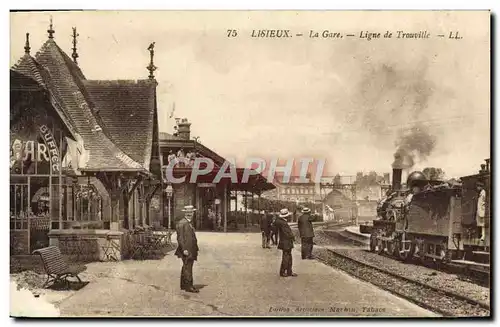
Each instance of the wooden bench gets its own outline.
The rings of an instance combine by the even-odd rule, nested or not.
[[[47,280],[42,287],[45,288],[52,282],[52,285],[57,282],[64,281],[69,287],[69,281],[66,279],[69,277],[73,277],[77,278],[78,282],[83,283],[78,275],[79,274],[86,270],[86,266],[72,266],[70,267],[63,257],[59,248],[55,246],[51,246],[33,251],[33,254],[39,254],[43,263],[45,271],[47,275]]]

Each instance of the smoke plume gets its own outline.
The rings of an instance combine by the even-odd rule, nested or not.
[[[417,63],[400,66],[393,63],[384,63],[371,66],[360,83],[357,91],[360,98],[362,110],[353,114],[359,116],[363,128],[368,131],[373,138],[378,144],[387,144],[394,135],[394,130],[400,129],[396,134],[393,168],[410,168],[418,161],[425,160],[434,150],[437,140],[430,129],[424,125],[430,100],[435,93],[435,85],[426,78],[428,67],[427,61],[423,60]]]
[[[418,124],[405,131],[400,131],[395,144],[397,148],[394,157],[393,168],[407,169],[413,167],[417,161],[425,161],[432,152],[436,143],[436,137],[432,135],[426,127],[422,124]]]

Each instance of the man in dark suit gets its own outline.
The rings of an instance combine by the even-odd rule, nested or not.
[[[298,223],[299,234],[301,238],[301,251],[302,259],[313,259],[312,255],[313,245],[314,232],[312,222],[315,218],[311,216],[311,210],[305,206],[302,210],[302,214],[299,218]]]
[[[271,236],[272,245],[277,245],[279,240],[278,230],[275,224],[275,222],[277,218],[275,213],[273,213],[271,223],[271,233],[270,238]]]
[[[286,209],[282,209],[278,217],[275,222],[275,226],[277,227],[279,235],[279,239],[278,248],[282,250],[282,260],[280,268],[280,276],[285,277],[294,277],[298,275],[292,272],[292,256],[291,252],[293,248],[294,236],[290,227],[288,224],[287,218],[291,216],[291,213]]]
[[[272,221],[272,216],[265,212],[264,213],[261,218],[260,225],[262,237],[262,248],[270,248],[269,244],[270,240],[271,227]]]
[[[194,228],[191,223],[195,210],[193,206],[185,206],[183,212],[185,213],[185,217],[178,222],[176,226],[177,238],[178,246],[175,253],[178,257],[182,259],[183,264],[181,272],[180,284],[181,290],[194,293],[199,293],[198,289],[194,288],[193,283],[193,277],[192,270],[194,262],[197,258],[199,249],[197,244],[197,240]]]

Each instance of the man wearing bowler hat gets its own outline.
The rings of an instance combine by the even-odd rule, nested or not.
[[[285,277],[293,277],[297,276],[292,270],[292,256],[291,252],[293,248],[294,236],[290,227],[288,224],[287,218],[291,216],[291,213],[286,208],[281,210],[279,215],[275,222],[279,235],[279,239],[278,248],[282,250],[282,260],[280,268],[280,276]]]
[[[199,249],[197,243],[195,231],[191,223],[193,217],[196,210],[192,205],[189,205],[184,207],[183,211],[185,216],[177,223],[176,228],[178,246],[175,253],[178,257],[182,259],[183,264],[181,272],[180,283],[180,289],[188,292],[197,293],[200,291],[193,286],[193,278],[192,269],[195,260],[196,262]]]
[[[301,251],[302,259],[313,259],[312,255],[314,234],[312,222],[315,218],[311,216],[311,210],[306,207],[301,210],[302,214],[299,218],[298,223],[298,227],[301,240]]]

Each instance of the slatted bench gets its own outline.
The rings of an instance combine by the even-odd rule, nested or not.
[[[47,281],[44,283],[43,288],[47,287],[50,283],[54,284],[57,282],[63,281],[69,286],[69,281],[66,279],[69,277],[73,277],[77,278],[78,282],[83,283],[78,275],[79,274],[86,270],[86,266],[79,265],[77,266],[69,266],[67,262],[64,259],[59,248],[55,246],[51,246],[33,251],[33,254],[39,254],[43,263],[45,271],[47,275]]]

